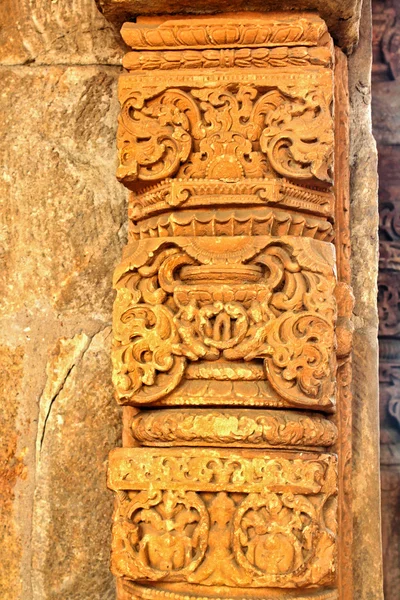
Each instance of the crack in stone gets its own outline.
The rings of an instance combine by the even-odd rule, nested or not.
[[[63,338],[58,341],[56,349],[52,358],[47,365],[47,378],[45,386],[39,400],[39,418],[36,442],[36,461],[39,462],[45,436],[47,424],[53,407],[55,402],[63,390],[74,369],[83,358],[96,332],[93,335],[89,336],[84,333],[78,334],[71,338]]]
[[[48,420],[50,416],[51,410],[55,402],[63,390],[68,379],[73,369],[75,368],[76,364],[73,364],[67,372],[61,385],[57,393],[52,397],[48,406],[46,412],[43,423],[42,431],[40,439],[39,448],[39,455],[41,451],[43,444],[46,431],[46,427]]]

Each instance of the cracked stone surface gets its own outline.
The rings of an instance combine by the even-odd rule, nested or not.
[[[0,538],[0,599],[5,600],[107,600],[115,597],[114,582],[109,570],[109,546],[112,498],[106,487],[105,473],[108,450],[120,444],[121,419],[110,381],[110,327],[113,293],[111,284],[113,268],[119,260],[125,236],[126,193],[114,178],[115,136],[118,110],[116,84],[120,69],[114,66],[1,67],[3,89],[0,100],[2,146],[0,192],[3,202],[0,251],[5,266],[1,269],[0,389],[4,397],[1,403],[0,490],[1,533]]]
[[[120,444],[118,422],[111,383],[104,380],[109,367],[111,328],[106,327],[90,338],[83,333],[69,340],[60,340],[54,354],[56,360],[52,361],[46,388],[55,386],[56,392],[50,405],[37,456],[37,482],[35,492],[33,522],[33,597],[56,600],[60,598],[112,600],[115,596],[113,581],[108,572],[110,529],[112,506],[110,495],[105,488],[105,466],[108,449]]]

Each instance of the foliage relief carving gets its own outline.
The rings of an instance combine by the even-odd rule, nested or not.
[[[328,260],[317,252],[324,246],[314,248],[313,254],[306,255],[304,243],[295,249],[281,242],[260,239],[260,250],[255,249],[251,240],[242,239],[242,250],[235,245],[235,252],[229,253],[229,244],[222,238],[213,252],[212,243],[202,244],[197,240],[158,242],[140,258],[137,269],[123,274],[119,281],[114,323],[115,339],[113,355],[114,367],[114,380],[120,400],[124,403],[134,397],[135,404],[156,401],[176,387],[182,379],[187,361],[209,360],[248,361],[256,359],[264,360],[267,379],[280,396],[294,405],[329,404],[333,395],[334,366],[333,362],[335,306],[333,292],[334,282]],[[310,240],[306,248],[313,251]],[[243,278],[251,281],[246,284],[242,283]],[[232,268],[225,263],[232,260]]]
[[[145,101],[143,95],[133,94],[125,100],[121,113],[119,134],[120,164],[117,175],[125,183],[137,181],[154,182],[172,176],[185,179],[232,179],[269,177],[272,169],[281,176],[301,180],[315,179],[328,183],[332,181],[331,169],[333,146],[332,120],[329,105],[321,91],[304,89],[274,89],[264,92],[251,85],[229,84],[224,86],[194,89],[189,92],[173,88]]]

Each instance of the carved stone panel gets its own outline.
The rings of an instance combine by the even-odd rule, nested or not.
[[[130,191],[128,244],[113,281],[117,292],[114,311],[113,374],[117,401],[124,406],[126,439],[134,447],[115,450],[110,459],[109,485],[116,493],[112,563],[121,599],[164,597],[245,597],[317,599],[351,598],[351,564],[348,551],[351,540],[349,473],[351,461],[351,323],[352,301],[349,270],[346,61],[341,53],[336,54],[325,23],[314,14],[252,14],[240,16],[143,20],[123,25],[122,36],[134,50],[126,55],[119,90],[121,105],[118,134],[118,178]],[[343,176],[334,180],[335,163]]]
[[[113,572],[134,580],[162,582],[185,582],[208,586],[293,588],[334,583],[336,567],[336,496],[337,490],[335,458],[326,454],[267,453],[258,451],[201,449],[179,450],[131,449],[112,453],[109,486],[118,493],[113,530]]]
[[[312,407],[326,410],[334,406],[334,326],[336,314],[333,246],[306,238],[282,237],[202,237],[155,238],[131,243],[131,253],[117,273],[117,296],[114,315],[114,381],[120,402],[137,405],[157,402],[170,405],[189,404],[227,404]]]

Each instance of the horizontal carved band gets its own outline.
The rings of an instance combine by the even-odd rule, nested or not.
[[[334,199],[331,192],[293,184],[283,179],[278,180],[270,179],[250,179],[241,181],[227,182],[212,179],[187,181],[176,179],[167,180],[140,193],[131,196],[129,211],[129,218],[137,221],[161,212],[168,212],[186,209],[204,209],[216,211],[232,206],[233,208],[242,207],[242,211],[251,209],[255,212],[261,207],[269,207],[286,208],[323,217],[333,217]]]
[[[122,106],[130,98],[134,101],[136,108],[143,108],[146,102],[154,98],[169,89],[186,88],[195,90],[199,89],[216,88],[222,86],[234,88],[245,85],[261,91],[271,89],[279,90],[283,93],[307,92],[313,92],[319,89],[326,101],[332,101],[332,70],[317,66],[310,69],[304,69],[300,67],[273,70],[269,69],[257,69],[255,74],[253,69],[245,69],[239,70],[226,68],[217,70],[213,69],[205,69],[158,71],[156,80],[152,71],[132,71],[121,75],[119,81],[119,99]]]
[[[206,378],[193,380],[188,378],[190,371],[185,371],[185,377],[176,389],[154,404],[158,406],[224,406],[269,407],[278,408],[292,406],[288,402],[280,398],[266,379],[266,375],[262,363],[252,362],[239,369],[235,368],[232,374],[217,363],[210,363],[214,366],[215,372],[219,371],[218,375],[212,378]],[[247,375],[248,370],[262,367],[264,380],[248,380]],[[319,406],[321,410],[329,410],[334,406],[328,402],[327,406]]]
[[[153,582],[148,587],[144,584],[135,583],[124,578],[120,578],[117,583],[119,596],[119,600],[136,600],[139,598],[145,600],[236,600],[246,598],[246,600],[282,600],[282,590],[270,588],[268,590],[261,588],[246,588],[223,586],[208,586],[206,587],[193,584],[186,583],[183,590],[180,583],[171,583],[165,582],[161,583]],[[295,590],[285,589],[285,593],[284,600],[338,600],[338,591],[333,589],[320,589],[316,590]]]
[[[329,454],[284,452],[243,449],[228,450],[224,449],[162,448],[117,448],[110,453],[108,485],[113,490],[179,490],[183,486],[186,490],[207,492],[226,491],[232,492],[261,493],[265,491],[279,493],[289,489],[292,493],[308,494],[333,493],[335,489],[336,456]]]
[[[283,13],[279,16],[264,14],[249,14],[241,15],[239,23],[237,15],[233,16],[203,16],[201,20],[165,18],[159,22],[147,23],[143,22],[135,23],[126,22],[123,26],[121,32],[124,41],[131,47],[135,49],[156,49],[185,47],[190,48],[213,47],[251,47],[296,46],[300,45],[313,46],[328,42],[326,23],[317,16],[309,14],[297,14]]]
[[[150,52],[131,52],[124,55],[123,66],[130,71],[141,70],[158,70],[208,68],[225,68],[230,67],[247,68],[251,67],[262,68],[279,68],[291,66],[302,67],[310,65],[328,67],[332,67],[332,53],[329,47],[307,47],[297,46],[292,48],[283,46],[270,49],[266,48],[253,49],[249,48],[217,50],[212,49],[203,51],[189,50],[182,50]]]
[[[330,585],[335,581],[336,511],[337,478],[335,457],[331,455],[285,453],[281,454],[247,450],[185,449],[135,449],[116,449],[110,456],[109,486],[117,492],[117,508],[114,516],[112,565],[114,574],[136,580],[183,582],[206,585],[292,588],[316,585]]]
[[[252,447],[316,447],[331,446],[337,440],[337,429],[334,423],[320,416],[304,413],[288,411],[259,410],[211,409],[187,409],[182,411],[164,409],[155,411],[141,411],[132,421],[132,435],[141,445],[150,446],[207,446]]]
[[[278,236],[291,235],[311,238],[328,242],[332,242],[334,235],[332,224],[323,218],[319,218],[290,211],[284,211],[271,208],[254,207],[246,209],[233,208],[230,210],[216,209],[204,210],[182,210],[156,216],[136,222],[130,222],[129,231],[130,240],[135,240],[159,237],[203,236],[254,236],[265,235]]]

